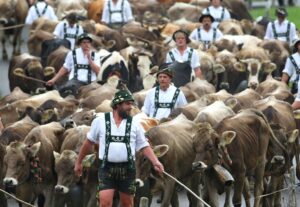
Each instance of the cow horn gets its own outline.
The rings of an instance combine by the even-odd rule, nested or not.
[[[55,75],[56,71],[54,67],[48,66],[44,68],[44,76],[47,77]]]
[[[17,68],[13,70],[13,74],[17,76],[25,76],[25,74],[24,69],[20,68]]]
[[[299,130],[298,129],[294,129],[288,139],[288,143],[294,143],[297,138],[299,134]]]
[[[60,154],[58,152],[54,151],[53,150],[53,155],[55,159],[55,162],[57,162],[60,157]]]
[[[300,119],[300,109],[296,110],[294,110],[293,113],[295,119]]]

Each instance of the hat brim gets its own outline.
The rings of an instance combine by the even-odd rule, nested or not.
[[[77,44],[79,44],[84,40],[90,40],[88,41],[93,42],[92,38],[90,37],[85,37],[77,40]]]

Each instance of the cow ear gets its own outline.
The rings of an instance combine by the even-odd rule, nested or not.
[[[53,150],[53,155],[55,159],[55,162],[57,162],[60,157],[60,154],[54,151]]]
[[[234,131],[224,131],[222,134],[221,138],[220,139],[219,146],[224,147],[232,142],[233,140],[236,136],[236,132]]]
[[[31,156],[35,157],[33,156],[37,156],[36,155],[40,149],[41,145],[41,142],[38,142],[32,145],[27,146],[27,148],[29,151],[31,155]]]
[[[276,70],[277,67],[276,64],[272,63],[274,62],[269,62],[269,61],[267,62],[263,62],[262,64],[262,68],[264,72],[269,74],[275,70]]]
[[[215,74],[217,74],[225,72],[225,70],[226,70],[224,66],[220,64],[216,64],[213,66],[213,70]]]
[[[300,119],[300,109],[298,110],[294,110],[293,113],[294,117],[296,120]]]
[[[96,159],[96,154],[94,153],[92,154],[86,155],[83,160],[82,162],[82,166],[86,168],[90,168]]]
[[[237,62],[233,64],[234,69],[240,72],[245,72],[246,70],[246,65],[245,64],[240,62]]]
[[[233,97],[230,97],[224,101],[225,105],[231,108],[232,109],[233,109],[237,106],[238,102],[237,98]]]
[[[158,145],[153,148],[153,151],[155,155],[159,158],[163,156],[168,152],[169,148],[169,146],[164,144],[165,145]]]
[[[25,72],[24,69],[20,68],[16,68],[13,70],[13,74],[16,76],[25,76]]]
[[[299,130],[298,129],[294,129],[288,138],[288,143],[294,143],[299,134]]]

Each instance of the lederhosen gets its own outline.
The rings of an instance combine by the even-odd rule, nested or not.
[[[112,134],[110,113],[105,113],[105,126],[106,130],[105,137],[105,144],[104,155],[102,160],[100,160],[99,175],[98,174],[99,182],[99,190],[105,189],[105,182],[111,183],[114,187],[118,188],[119,183],[126,182],[130,179],[129,187],[130,192],[135,193],[135,187],[134,183],[135,179],[135,165],[132,153],[131,154],[130,139],[130,135],[132,123],[132,118],[131,116],[127,118],[125,130],[125,136],[117,136]],[[108,155],[110,144],[114,142],[123,143],[126,145],[128,161],[120,163],[113,163],[108,161]],[[116,189],[119,190],[121,189]]]
[[[296,72],[297,75],[295,80],[294,81],[289,83],[289,88],[290,86],[291,91],[294,95],[295,92],[296,94],[298,90],[298,86],[300,71],[300,69],[297,64],[295,60],[291,55],[289,58],[291,62],[295,68]]]
[[[190,48],[190,50],[188,54],[188,60],[182,63],[177,61],[176,60],[171,50],[169,53],[170,57],[173,62],[173,66],[175,70],[173,72],[173,76],[172,80],[174,84],[176,87],[180,87],[184,85],[192,80],[192,78],[191,78],[193,73],[192,72],[191,61],[193,52],[193,48]]]
[[[63,25],[64,39],[65,39],[69,38],[74,39],[76,40],[78,35],[79,30],[79,26],[80,25],[76,24],[76,29],[75,34],[67,33],[67,26],[66,21]]]
[[[108,1],[109,17],[109,27],[113,28],[114,29],[119,29],[125,24],[124,19],[124,13],[123,15],[124,7],[124,0],[122,0],[121,5],[121,9],[119,10],[112,11],[111,8],[111,1]],[[111,16],[114,13],[120,13],[122,18],[121,22],[116,22],[112,23]]]
[[[290,40],[290,29],[291,25],[289,21],[288,23],[287,28],[287,31],[286,32],[278,33],[276,31],[275,24],[276,23],[272,22],[272,29],[274,37],[274,39],[278,39],[280,37],[286,37],[286,41],[289,42]]]
[[[198,35],[198,40],[204,43],[206,49],[207,49],[211,46],[209,45],[216,40],[217,29],[215,28],[213,28],[213,36],[212,41],[207,40],[209,41],[202,40],[201,33],[201,28],[199,28],[197,29]]]
[[[174,108],[175,104],[180,92],[179,88],[177,88],[174,94],[172,101],[169,103],[163,103],[159,102],[159,86],[157,86],[155,92],[155,100],[154,98],[155,104],[155,110],[153,114],[154,119],[155,118],[157,114],[158,109],[161,108],[169,108],[171,110]]]
[[[37,16],[40,17],[44,15],[45,14],[48,7],[48,6],[47,2],[41,14],[40,13],[37,7],[37,4],[34,4],[34,6]]]
[[[220,18],[214,18],[214,21],[220,23],[224,18],[225,13],[225,9],[226,8],[222,7],[222,12]],[[208,6],[207,11],[209,14],[210,12],[209,7]]]
[[[65,97],[69,95],[74,95],[75,97],[78,93],[78,90],[81,86],[86,85],[91,83],[92,71],[92,70],[89,64],[78,64],[77,61],[76,50],[73,50],[72,52],[74,67],[74,77],[70,80],[62,87],[59,90],[60,93],[62,97]],[[87,82],[85,82],[78,80],[78,70],[88,70],[87,78]],[[91,54],[91,59],[94,60],[95,53],[93,51]]]

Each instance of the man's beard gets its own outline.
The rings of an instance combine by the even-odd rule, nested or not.
[[[119,109],[118,114],[121,118],[126,119],[129,117],[129,113],[128,115],[127,112],[124,110],[120,110]]]

